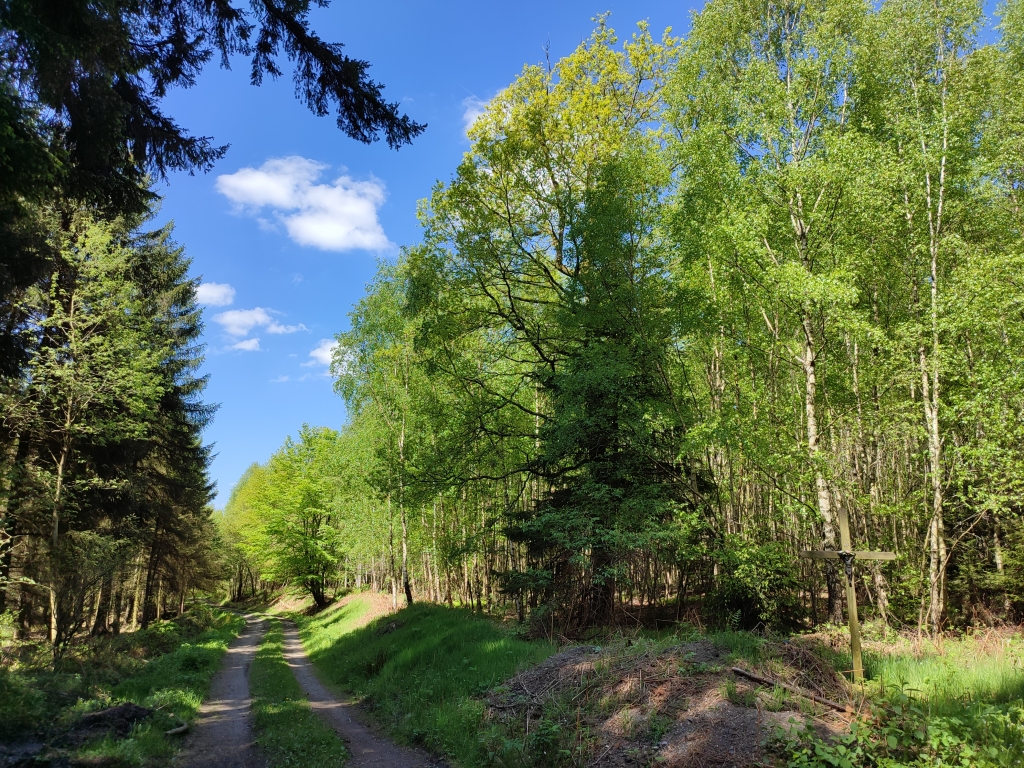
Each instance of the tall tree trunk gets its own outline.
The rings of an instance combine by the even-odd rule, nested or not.
[[[49,589],[49,641],[51,645],[57,643],[59,614],[57,591],[56,574],[59,568],[56,562],[59,539],[60,510],[63,497],[64,473],[70,447],[65,439],[56,463],[57,476],[55,486],[52,511],[51,542],[51,556],[53,572]],[[70,429],[71,419],[69,405],[65,433]]]
[[[154,618],[159,619],[159,615],[153,613],[159,611],[159,607],[154,605],[155,592],[158,588],[158,573],[160,562],[159,546],[160,528],[160,522],[158,517],[155,524],[154,531],[146,573],[144,594],[142,602],[142,617],[141,626],[145,629]]]
[[[403,503],[401,509],[402,543],[402,583],[408,606],[413,604],[413,597],[409,574],[408,561],[408,526],[406,509]]]
[[[121,573],[114,583],[113,605],[112,607],[113,619],[111,623],[111,631],[115,636],[120,634],[121,630],[124,595],[125,589],[125,578],[126,574]]]
[[[101,581],[99,598],[97,607],[96,616],[91,628],[91,634],[95,636],[106,634],[110,631],[109,624],[109,619],[111,599],[114,586],[114,575],[112,571]]]
[[[928,314],[928,345],[923,334],[918,348],[931,489],[931,519],[929,525],[929,598],[928,617],[933,635],[941,630],[945,609],[945,590],[946,548],[944,524],[943,493],[944,472],[940,426],[940,357],[938,273],[940,251],[943,237],[947,158],[949,149],[948,79],[945,67],[947,56],[953,56],[956,43],[947,38],[948,30],[942,23],[936,27],[936,65],[935,76],[931,83],[923,84],[911,78],[910,84],[916,96],[922,86],[928,87],[934,83],[939,86],[939,109],[937,113],[941,123],[941,140],[939,146],[929,146],[925,130],[920,130],[918,139],[924,170],[923,177],[928,229],[928,252],[930,263],[930,304]],[[934,108],[923,106],[918,99],[918,120],[924,125],[936,115]],[[937,172],[933,172],[930,162],[937,155]]]
[[[822,541],[824,550],[837,550],[837,538],[830,491],[821,463],[816,401],[817,397],[817,356],[812,320],[808,312],[803,319],[804,343],[801,361],[805,380],[805,410],[808,453],[814,476],[817,506],[822,522]],[[826,559],[825,564],[828,598],[828,621],[838,624],[843,622],[843,593],[837,561]]]
[[[994,512],[992,513],[993,529],[993,548],[994,562],[1003,592],[1002,599],[1003,603],[1004,619],[1008,619],[1011,609],[1010,597],[1008,592],[1006,591],[1004,579],[1005,569],[1002,544],[1000,534],[1000,522],[998,514]]]

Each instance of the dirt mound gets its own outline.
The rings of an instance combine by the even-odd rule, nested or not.
[[[792,713],[766,713],[759,709],[739,706],[712,696],[708,698],[708,706],[698,706],[688,711],[686,717],[664,735],[662,741],[651,751],[654,764],[676,768],[704,766],[742,766],[758,760],[763,750],[762,741],[775,725],[783,725]],[[623,765],[622,760],[613,761],[608,765]]]
[[[514,677],[488,695],[489,716],[522,735],[529,743],[531,730],[542,733],[548,720],[561,720],[560,730],[577,734],[575,742],[558,745],[573,752],[576,759],[599,768],[650,765],[689,768],[704,766],[753,766],[765,757],[765,742],[781,728],[788,731],[791,719],[803,724],[808,717],[834,719],[830,714],[732,674],[728,652],[707,639],[673,645],[623,638],[604,648],[581,646],[568,648]],[[761,671],[768,677],[814,683],[814,688],[832,691],[830,673],[807,648],[769,648],[770,665]]]
[[[153,710],[130,703],[126,703],[103,710],[87,714],[80,719],[70,730],[57,739],[56,744],[66,748],[78,747],[93,739],[110,734],[120,738],[128,736],[136,724],[143,722],[153,715]]]
[[[724,661],[723,651],[710,641],[705,639],[693,642],[682,644],[671,651],[679,656],[684,663],[695,665],[702,664],[720,663]]]
[[[797,637],[781,642],[768,644],[768,653],[779,661],[767,668],[768,676],[781,682],[788,683],[830,699],[841,702],[846,700],[849,695],[849,686],[845,679],[829,664],[822,657],[820,650],[821,644],[813,637]]]
[[[588,646],[574,646],[548,657],[545,661],[524,671],[490,694],[488,702],[491,707],[501,709],[513,709],[540,705],[545,696],[557,694],[566,688],[577,686],[587,674],[595,672],[593,662],[601,648]]]

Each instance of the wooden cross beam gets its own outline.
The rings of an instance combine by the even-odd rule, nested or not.
[[[854,682],[863,681],[863,669],[860,634],[855,585],[853,577],[853,565],[855,560],[896,560],[895,552],[853,551],[851,543],[848,517],[845,509],[839,509],[841,549],[837,551],[823,550],[801,551],[801,557],[816,559],[836,559],[843,563],[846,579],[846,592],[853,664]]]

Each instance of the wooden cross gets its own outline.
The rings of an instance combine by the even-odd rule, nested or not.
[[[861,551],[852,551],[848,517],[845,509],[841,508],[838,513],[840,526],[841,550],[837,551],[801,551],[800,556],[815,559],[837,559],[843,562],[846,578],[846,592],[853,664],[854,682],[863,681],[863,670],[859,622],[853,573],[854,560],[894,560],[897,556],[891,552]]]

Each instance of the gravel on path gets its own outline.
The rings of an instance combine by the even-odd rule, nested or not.
[[[347,744],[351,756],[349,767],[354,768],[433,768],[443,765],[423,752],[398,745],[361,722],[354,705],[338,698],[325,687],[316,676],[299,638],[298,633],[293,623],[286,621],[283,625],[285,640],[284,656],[309,700],[310,707],[320,714]]]
[[[202,705],[183,749],[174,760],[174,765],[184,768],[266,768],[267,762],[256,747],[252,721],[249,670],[266,627],[265,621],[246,613],[246,628],[229,647],[220,670],[214,678],[207,698]]]

